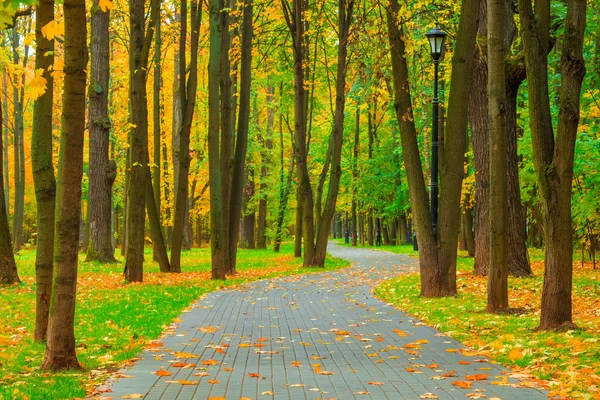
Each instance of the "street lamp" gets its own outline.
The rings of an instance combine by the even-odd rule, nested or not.
[[[438,80],[439,62],[443,53],[443,47],[446,36],[446,32],[440,29],[436,23],[435,28],[431,29],[426,35],[430,43],[431,55],[434,65],[434,93],[432,113],[432,127],[431,160],[431,182],[430,180],[431,215],[434,237],[437,238],[438,202],[438,131],[439,119],[438,114],[439,110],[438,87]]]

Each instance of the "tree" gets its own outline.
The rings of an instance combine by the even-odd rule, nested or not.
[[[574,153],[579,121],[581,85],[585,74],[585,62],[583,56],[583,41],[586,19],[586,0],[568,0],[560,67],[561,72],[560,99],[556,137],[553,126],[548,83],[548,62],[550,27],[550,0],[536,1],[535,12],[530,0],[520,0],[519,11],[521,18],[521,31],[528,82],[528,103],[533,152],[533,159],[544,224],[545,254],[545,267],[540,324],[540,329],[563,329],[573,327],[572,316],[572,277],[573,237],[571,205]]]
[[[65,0],[64,5],[65,32],[64,43],[65,74],[62,123],[63,127],[59,155],[56,203],[56,213],[54,263],[55,271],[51,299],[46,349],[42,368],[52,370],[75,369],[81,368],[76,356],[74,326],[79,241],[79,228],[80,224],[85,120],[85,103],[86,71],[88,58],[86,38],[87,34],[85,0]]]
[[[468,94],[479,10],[479,2],[463,1],[461,6],[460,21],[454,52],[451,85],[448,103],[448,115],[443,144],[440,169],[440,210],[438,222],[438,233],[434,235],[428,202],[414,121],[404,41],[402,35],[401,17],[398,13],[400,9],[397,0],[392,0],[387,10],[388,32],[390,42],[394,89],[394,106],[400,129],[404,163],[406,170],[413,216],[419,240],[419,253],[421,277],[421,295],[427,297],[451,296],[456,294],[456,268],[457,246],[460,218],[460,199],[463,175],[464,152],[466,147],[467,110],[462,103]]]
[[[130,162],[128,199],[127,232],[128,237],[127,242],[125,276],[129,282],[141,282],[143,278],[144,246],[145,230],[145,202],[139,199],[146,199],[147,189],[147,182],[150,178],[148,163],[148,117],[146,87],[147,70],[149,53],[158,12],[156,0],[150,0],[150,17],[147,28],[146,34],[144,34],[145,20],[145,0],[129,0],[130,14],[130,35],[131,39],[130,52],[130,85],[131,107]]]
[[[54,20],[54,0],[42,0],[36,8],[36,25],[35,29],[36,39],[36,70],[42,70],[42,76],[46,81],[46,91],[34,102],[34,109],[31,156],[37,208],[36,287],[36,322],[34,334],[34,341],[45,341],[47,332],[52,285],[53,268],[55,209],[56,184],[53,163],[52,129],[53,85],[53,77],[49,69],[54,63],[54,39],[43,35],[42,28]]]
[[[109,72],[109,29],[110,9],[105,6],[100,6],[99,1],[95,0],[91,12],[91,63],[89,95],[88,123],[89,131],[89,177],[88,200],[89,240],[87,251],[87,260],[98,260],[102,262],[115,262],[111,231],[111,210],[112,186],[116,177],[117,167],[114,160],[109,160],[109,139],[111,124],[108,112]]]
[[[208,133],[209,173],[210,197],[211,210],[210,215],[212,279],[225,279],[227,271],[225,260],[225,252],[228,244],[223,235],[222,225],[223,217],[223,205],[220,163],[219,131],[220,112],[219,83],[221,72],[220,64],[221,52],[221,42],[220,7],[219,0],[210,0],[209,4],[210,22],[210,50],[208,84],[208,98],[209,110]]]
[[[0,182],[0,264],[0,284],[11,284],[20,282],[13,252],[5,200],[4,182]],[[2,108],[0,108],[0,126],[3,121],[2,114]],[[3,169],[3,160],[0,160],[0,169]],[[4,158],[2,152],[0,152],[0,158]],[[3,143],[0,137],[0,147]],[[0,175],[4,172],[0,170]]]
[[[487,310],[494,313],[508,310],[508,236],[508,212],[506,130],[506,115],[507,111],[506,98],[504,31],[505,18],[504,13],[504,0],[487,0],[488,8],[488,53],[489,63],[488,78],[490,137],[490,210],[489,214],[490,240],[490,260],[488,278],[488,291]]]
[[[237,246],[239,238],[239,224],[242,207],[242,194],[246,179],[244,168],[246,160],[250,114],[252,68],[253,4],[253,0],[245,0],[243,4],[243,12],[241,50],[240,102],[239,107],[238,126],[233,164],[230,199],[231,203],[229,209],[231,214],[229,218],[229,259],[228,274],[236,273]],[[254,229],[254,221],[252,217],[252,232]],[[252,192],[255,184],[251,182]],[[254,240],[252,240],[252,248],[254,248]]]
[[[179,55],[180,93],[183,116],[179,138],[179,150],[177,156],[179,171],[176,184],[174,222],[171,255],[171,272],[181,272],[180,259],[186,221],[188,202],[189,166],[192,158],[189,153],[190,133],[194,113],[197,83],[198,45],[202,12],[202,8],[196,0],[191,1],[191,54],[188,78],[186,82],[186,59],[185,55],[187,35],[187,6],[186,1],[181,1],[181,30]]]

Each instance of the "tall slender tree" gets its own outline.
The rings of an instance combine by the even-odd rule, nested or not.
[[[195,107],[197,83],[198,48],[199,34],[202,12],[202,8],[196,0],[192,0],[190,12],[191,20],[191,50],[189,70],[189,75],[186,82],[186,68],[187,18],[187,1],[181,1],[181,28],[179,58],[180,80],[180,93],[183,116],[179,139],[179,148],[177,159],[179,170],[176,186],[174,221],[171,255],[171,272],[181,272],[180,262],[181,252],[183,242],[188,202],[189,169],[191,160],[189,149],[191,128]]]
[[[125,277],[130,282],[141,282],[143,278],[144,247],[145,229],[145,202],[139,199],[146,199],[148,179],[150,180],[148,162],[148,117],[146,84],[149,53],[153,37],[158,10],[156,0],[150,0],[150,17],[145,34],[145,0],[129,0],[130,14],[130,36],[131,40],[130,51],[130,89],[131,105],[130,160],[128,201],[127,232],[128,237],[126,254]]]
[[[5,208],[5,204],[4,182],[0,182],[0,264],[0,284],[11,284],[20,282],[18,274],[11,242],[10,227],[9,227],[7,210]],[[0,168],[3,168],[3,160],[0,160]],[[0,116],[0,124],[3,124],[2,115]],[[3,153],[0,151],[0,158],[4,157]],[[0,107],[0,115],[3,111]],[[2,141],[0,137],[0,145],[2,145]]]
[[[42,75],[46,81],[46,91],[34,102],[34,110],[31,153],[34,184],[36,196],[37,212],[36,277],[36,322],[34,334],[34,341],[45,341],[47,333],[49,310],[52,286],[54,239],[55,207],[56,184],[53,164],[52,121],[53,93],[53,77],[49,69],[54,63],[54,38],[44,36],[41,29],[54,19],[54,0],[42,0],[36,8],[36,70],[42,70]]]
[[[458,33],[454,49],[452,75],[448,108],[448,115],[444,138],[443,153],[440,165],[440,183],[438,231],[435,235],[433,229],[414,122],[407,63],[405,56],[405,45],[402,33],[403,23],[399,5],[396,0],[392,0],[387,10],[388,30],[390,43],[394,88],[394,106],[400,129],[404,163],[406,169],[411,206],[419,240],[419,249],[421,288],[421,295],[427,297],[451,296],[456,294],[456,269],[457,247],[460,219],[460,199],[463,175],[464,152],[466,147],[467,110],[463,103],[469,92],[469,82],[476,36],[480,2],[462,1]]]
[[[88,198],[89,242],[87,249],[87,260],[98,260],[102,262],[115,262],[114,252],[111,233],[111,210],[112,186],[116,178],[117,167],[115,160],[109,160],[109,142],[111,123],[108,112],[109,75],[110,71],[109,36],[109,28],[110,10],[105,6],[101,6],[98,0],[94,0],[91,12],[91,70],[90,75],[88,121],[89,133],[89,175]]]
[[[81,368],[76,356],[74,326],[79,243],[79,231],[81,208],[85,119],[85,104],[86,72],[88,59],[85,0],[65,0],[64,5],[65,34],[64,39],[64,55],[65,69],[61,142],[60,146],[56,201],[56,213],[54,263],[55,269],[51,299],[46,349],[42,368],[52,370]]]
[[[561,72],[560,99],[557,128],[555,136],[551,110],[548,80],[548,62],[550,27],[550,0],[536,0],[535,11],[530,0],[520,0],[519,11],[521,18],[521,30],[527,75],[528,104],[533,151],[533,161],[543,217],[545,248],[545,266],[540,325],[540,329],[563,329],[572,327],[572,279],[573,235],[571,207],[572,183],[575,145],[580,117],[580,99],[582,82],[586,71],[583,53],[583,42],[586,19],[586,0],[568,0],[565,20],[560,67]]]
[[[489,60],[488,79],[490,135],[490,210],[489,214],[490,222],[490,261],[488,277],[488,290],[487,311],[492,312],[501,312],[508,309],[508,203],[507,176],[507,154],[506,115],[507,111],[506,96],[504,29],[505,20],[504,13],[504,0],[487,0],[488,8],[488,56]]]

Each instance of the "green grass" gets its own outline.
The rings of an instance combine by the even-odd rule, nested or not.
[[[19,285],[0,287],[0,399],[63,399],[82,398],[112,371],[137,354],[148,340],[154,339],[199,296],[224,286],[231,286],[255,280],[302,273],[320,272],[349,266],[348,262],[328,256],[325,268],[303,268],[301,259],[293,258],[293,245],[285,244],[278,255],[270,250],[240,250],[238,254],[238,277],[222,281],[210,281],[210,250],[205,248],[184,252],[182,256],[182,274],[160,274],[156,263],[146,263],[143,284],[126,284],[122,278],[123,263],[107,264],[85,262],[80,258],[75,329],[78,359],[85,368],[84,372],[73,371],[53,374],[38,370],[43,358],[44,346],[33,342],[35,299],[34,264],[35,250],[22,251],[17,257],[20,276],[24,282]],[[146,251],[146,260],[151,260],[151,249]]]
[[[574,321],[580,329],[566,332],[547,332],[535,331],[538,325],[543,279],[543,252],[535,248],[530,254],[535,276],[528,278],[509,278],[509,302],[511,307],[518,308],[520,312],[504,315],[493,315],[485,312],[486,302],[487,278],[473,275],[473,259],[460,254],[457,265],[458,275],[457,282],[458,296],[433,299],[420,297],[420,282],[418,274],[407,275],[385,282],[375,290],[379,297],[470,346],[495,360],[520,371],[530,373],[541,379],[554,381],[556,385],[551,386],[557,395],[580,399],[593,399],[600,398],[598,390],[600,371],[600,330],[598,322],[600,303],[600,271],[594,271],[588,266],[580,269],[576,261],[573,285],[573,309]]]

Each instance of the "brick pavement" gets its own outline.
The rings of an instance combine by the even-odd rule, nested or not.
[[[149,400],[172,400],[223,398],[235,400],[242,399],[418,399],[423,398],[456,399],[481,398],[510,400],[547,398],[544,393],[514,379],[505,368],[471,355],[461,344],[373,297],[371,289],[381,281],[416,268],[418,261],[409,257],[385,252],[339,246],[329,243],[329,254],[350,260],[354,266],[341,271],[297,276],[257,282],[208,294],[190,306],[159,340],[163,345],[143,350],[132,368],[119,371],[106,385],[113,391],[98,395],[115,399],[142,397]],[[490,374],[487,380],[467,381],[465,375]],[[471,383],[471,388],[463,389],[452,384],[458,381]],[[168,370],[170,376],[159,376],[154,373],[160,369]],[[455,370],[451,377],[442,376]]]

